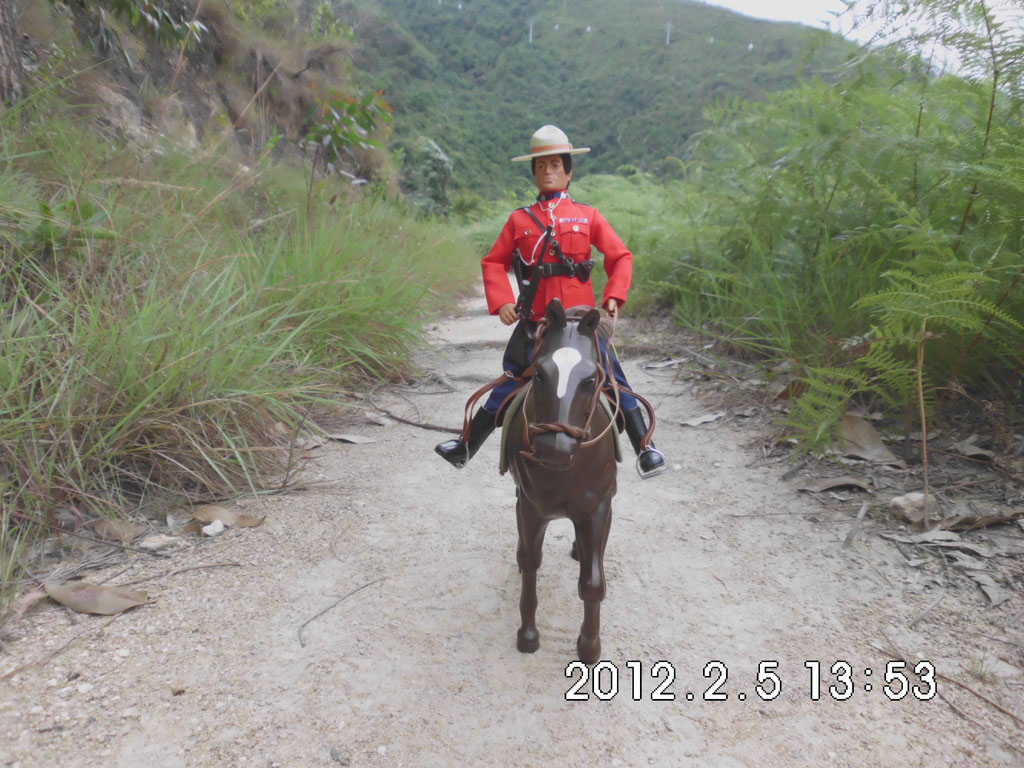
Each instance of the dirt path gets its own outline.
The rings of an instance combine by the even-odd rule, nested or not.
[[[497,475],[495,438],[463,472],[450,468],[431,452],[440,434],[401,424],[347,426],[376,440],[366,445],[331,444],[317,450],[309,490],[237,505],[267,517],[263,525],[192,544],[167,561],[135,555],[125,565],[89,576],[119,583],[202,564],[240,564],[179,572],[145,583],[155,602],[116,618],[70,616],[52,603],[38,606],[21,622],[0,659],[0,676],[77,638],[57,656],[0,682],[0,765],[7,766],[639,766],[990,766],[1023,764],[995,735],[1021,745],[1021,731],[979,699],[939,680],[939,692],[996,734],[985,733],[939,699],[890,701],[881,690],[890,644],[1021,712],[1021,669],[999,660],[1000,648],[978,637],[1021,614],[1020,597],[986,613],[980,593],[952,593],[912,629],[908,626],[939,594],[890,544],[869,534],[843,548],[851,519],[828,517],[822,506],[780,481],[781,467],[757,466],[757,456],[740,447],[751,439],[729,419],[701,428],[681,427],[680,421],[706,412],[689,390],[629,354],[629,328],[620,326],[627,375],[658,407],[658,443],[675,469],[643,483],[629,463],[623,464],[606,562],[608,593],[603,609],[604,664],[597,690],[619,684],[615,698],[600,701],[588,682],[589,701],[565,701],[577,673],[566,675],[582,615],[567,521],[550,526],[539,584],[541,649],[532,656],[515,651],[519,588],[512,480]],[[466,316],[437,327],[438,344],[422,361],[457,388],[453,393],[432,381],[387,401],[430,423],[456,424],[466,395],[495,372],[506,332],[476,304]],[[776,699],[763,702],[754,691],[759,664],[774,661],[783,690]],[[846,702],[832,699],[830,666],[848,661],[856,688]],[[719,674],[702,674],[712,660],[727,670],[726,701],[703,700]],[[655,685],[672,671],[675,701],[654,701]],[[812,701],[809,661],[821,662],[821,698]],[[930,686],[911,673],[910,681],[926,691]]]

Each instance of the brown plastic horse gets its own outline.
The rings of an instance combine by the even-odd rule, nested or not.
[[[517,634],[517,649],[530,654],[539,648],[539,634],[535,625],[537,572],[541,564],[543,540],[548,523],[553,519],[570,518],[575,528],[575,545],[580,567],[578,591],[584,603],[584,617],[577,643],[578,658],[592,664],[600,658],[600,606],[605,594],[603,558],[612,516],[611,501],[617,490],[615,440],[610,416],[598,402],[606,376],[598,342],[600,311],[592,307],[576,320],[568,319],[560,301],[554,299],[539,324],[531,387],[521,407],[505,417],[511,420],[504,456],[517,486],[518,564],[523,579],[520,603],[522,625]]]

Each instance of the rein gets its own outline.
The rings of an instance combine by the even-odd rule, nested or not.
[[[614,337],[617,317],[613,316],[604,352],[602,354],[600,342],[595,338],[599,355],[598,380],[586,422],[582,428],[560,422],[550,423],[532,423],[526,411],[525,397],[521,409],[524,428],[523,442],[532,450],[519,452],[524,458],[537,461],[531,437],[547,433],[561,432],[581,441],[581,447],[587,447],[595,444],[602,439],[616,422],[621,411],[621,392],[627,392],[632,395],[644,406],[649,418],[649,427],[642,439],[642,446],[647,447],[655,428],[656,420],[653,407],[649,401],[630,389],[620,386],[615,377],[608,375],[609,357],[607,350]],[[499,385],[510,379],[520,384],[504,400],[497,411],[496,418],[502,414],[508,404],[531,379],[534,371],[534,362],[538,355],[541,341],[549,324],[544,317],[538,320],[534,341],[534,349],[527,368],[520,376],[513,376],[505,372],[473,393],[467,400],[464,411],[464,424],[461,436],[463,442],[468,442],[473,409],[482,397]],[[614,406],[611,418],[603,430],[591,438],[590,425],[606,383],[610,380],[610,389],[614,394]]]
[[[530,447],[530,451],[520,451],[520,455],[534,462],[538,461],[531,437],[541,434],[562,432],[581,442],[581,448],[595,444],[605,436],[616,421],[620,410],[620,388],[614,376],[608,377],[607,370],[609,360],[607,349],[614,334],[614,318],[612,329],[606,342],[605,350],[602,355],[600,341],[595,337],[595,343],[598,353],[598,378],[584,427],[578,427],[561,422],[547,423],[532,423],[526,411],[526,399],[524,398],[521,409],[524,428],[523,443]],[[615,407],[610,421],[596,437],[591,437],[590,426],[605,385],[610,377],[611,387],[614,393]],[[543,317],[538,323],[533,356],[531,357],[529,370],[533,370],[533,365],[540,348],[540,343],[547,329],[548,323]]]

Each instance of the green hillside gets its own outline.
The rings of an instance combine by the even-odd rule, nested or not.
[[[349,2],[336,9],[356,33],[355,65],[370,75],[369,85],[382,89],[396,111],[395,134],[400,147],[423,135],[434,138],[455,163],[454,185],[474,186],[490,192],[511,187],[523,174],[506,162],[511,153],[524,149],[531,132],[548,121],[562,126],[574,142],[592,147],[587,172],[612,172],[624,163],[656,171],[667,156],[682,154],[687,139],[700,127],[702,108],[722,97],[759,98],[768,92],[793,86],[800,73],[834,64],[852,48],[833,37],[837,45],[821,46],[831,38],[796,24],[764,22],[695,2],[592,0],[378,0],[375,4]]]

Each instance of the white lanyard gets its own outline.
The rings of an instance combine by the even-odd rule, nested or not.
[[[562,191],[556,200],[548,201],[546,209],[549,215],[550,224],[553,229],[556,222],[555,211],[562,200],[569,197],[568,192]],[[545,239],[543,236],[535,243],[528,266],[532,266],[537,263],[537,251],[541,244]]]

